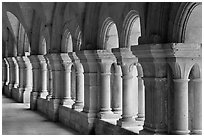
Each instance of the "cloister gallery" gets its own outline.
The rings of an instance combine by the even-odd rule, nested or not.
[[[202,70],[201,66],[202,50],[202,3],[166,2],[74,2],[2,2],[2,93],[20,103],[30,103],[30,110],[41,112],[49,119],[53,121],[58,121],[81,134],[141,134],[147,132],[150,134],[202,134],[202,81],[201,74]]]

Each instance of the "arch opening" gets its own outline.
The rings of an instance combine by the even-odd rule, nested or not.
[[[124,46],[128,48],[132,46],[133,45],[139,45],[138,40],[141,35],[141,30],[140,19],[139,15],[136,11],[132,10],[127,14],[127,15],[124,22],[124,31],[123,29],[124,33],[123,32],[124,36]]]
[[[73,52],[73,45],[71,33],[68,31],[68,28],[64,33],[62,40],[61,51],[63,53]]]
[[[190,14],[186,24],[185,37],[184,43],[202,43],[202,5],[197,5],[192,11]]]
[[[99,42],[100,40],[99,46],[100,44],[100,48],[99,49],[107,50],[111,50],[113,48],[119,48],[119,40],[118,33],[116,25],[112,20],[113,19],[107,18],[104,22],[102,26],[102,27],[100,35],[101,40],[100,38]]]

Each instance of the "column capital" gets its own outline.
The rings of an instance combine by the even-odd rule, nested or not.
[[[32,55],[27,58],[29,58],[32,65],[32,68],[35,69],[39,69],[40,68],[40,64],[39,59],[37,56],[38,55]]]
[[[113,49],[112,50],[112,51],[114,55],[117,59],[117,63],[121,65],[122,66],[126,65],[137,64],[138,60],[138,58],[132,54],[132,51],[128,48],[115,48]]]
[[[13,62],[13,57],[8,57],[10,58],[7,58],[8,63],[10,68],[13,67],[15,67],[14,60]]]
[[[51,66],[52,71],[61,71],[63,68],[62,60],[60,54],[58,53],[53,53],[51,54],[47,54],[46,57],[47,57],[49,61],[49,65]]]
[[[71,68],[73,64],[72,61],[68,55],[68,53],[64,53],[60,54],[60,55],[62,62],[62,64],[66,72],[71,72]]]

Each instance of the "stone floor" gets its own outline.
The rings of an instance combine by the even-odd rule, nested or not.
[[[42,115],[37,112],[29,110],[29,104],[17,103],[11,99],[7,98],[6,97],[2,95],[2,134],[5,135],[75,135],[78,133],[69,128],[65,127],[59,123],[57,123],[50,121]]]

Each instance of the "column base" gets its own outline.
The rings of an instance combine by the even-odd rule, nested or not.
[[[120,108],[113,108],[112,112],[115,114],[119,114],[122,115],[122,109]]]
[[[101,119],[116,119],[120,118],[120,115],[116,114],[115,114],[111,111],[106,111],[104,112],[99,112],[97,115],[98,118]]]
[[[186,135],[190,133],[190,131],[188,130],[174,130],[170,132],[171,134],[182,135]]]
[[[46,100],[50,101],[52,97],[52,95],[50,94],[46,96]]]
[[[18,82],[17,84],[16,82],[14,85],[14,88],[18,88],[19,86]]]
[[[73,109],[77,111],[82,111],[84,106],[83,102],[75,102],[72,106]]]
[[[202,135],[202,130],[192,130],[191,134],[193,134]]]
[[[39,97],[45,99],[46,99],[47,95],[48,97],[48,92],[46,91],[41,91]]]
[[[9,86],[9,90],[11,90],[14,86],[15,85],[10,83]]]
[[[122,118],[117,121],[117,125],[123,128],[127,128],[136,127],[140,126],[139,121],[138,123],[135,119],[131,118],[127,118],[127,119]]]
[[[74,101],[70,98],[65,98],[63,99],[61,104],[64,106],[66,106],[70,108],[72,108],[72,106],[74,103]]]
[[[144,121],[146,119],[143,117],[137,117],[136,120],[139,121]]]
[[[37,110],[37,99],[39,95],[40,94],[36,91],[32,91],[30,95],[30,109],[33,110]]]

